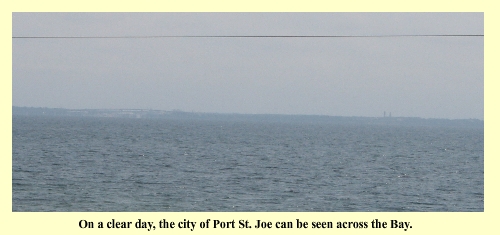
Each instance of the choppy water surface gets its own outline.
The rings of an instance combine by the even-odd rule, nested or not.
[[[263,122],[172,120],[62,117],[33,117],[13,116],[12,187],[13,211],[484,211],[484,129],[476,128],[378,126],[374,125],[347,125]]]

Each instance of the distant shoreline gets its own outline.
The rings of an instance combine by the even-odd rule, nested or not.
[[[50,116],[73,117],[92,117],[115,118],[146,119],[174,119],[197,120],[245,121],[295,122],[318,123],[353,124],[366,124],[400,126],[436,126],[467,127],[484,128],[484,121],[477,119],[443,119],[410,117],[354,117],[338,116],[316,115],[298,115],[276,114],[239,114],[217,113],[186,112],[178,110],[169,111],[145,109],[74,109],[52,108],[24,107],[12,106],[12,116]]]

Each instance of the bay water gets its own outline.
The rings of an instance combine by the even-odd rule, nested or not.
[[[349,212],[376,211],[484,211],[484,128],[424,126],[405,126],[262,121],[153,119],[72,117],[13,116],[12,135],[12,211],[186,211],[312,211]]]

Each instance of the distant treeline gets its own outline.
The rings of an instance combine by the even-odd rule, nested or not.
[[[337,116],[315,115],[292,115],[270,114],[231,114],[209,113],[185,112],[177,110],[170,111],[139,109],[74,109],[21,107],[13,106],[12,112],[13,116],[56,116],[79,117],[94,117],[117,118],[135,118],[158,119],[174,119],[197,120],[234,121],[273,122],[289,122],[312,123],[329,123],[336,124],[357,125],[361,124],[378,125],[413,126],[438,126],[461,127],[484,128],[484,121],[477,119],[429,119],[414,117],[353,117]]]

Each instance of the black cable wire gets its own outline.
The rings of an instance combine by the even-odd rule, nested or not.
[[[438,35],[430,34],[428,35],[247,35],[249,36],[241,35],[205,35],[207,36],[199,35],[174,35],[170,36],[166,35],[162,36],[13,36],[12,39],[118,39],[151,38],[375,38],[398,37],[484,37],[484,34],[444,34]]]

